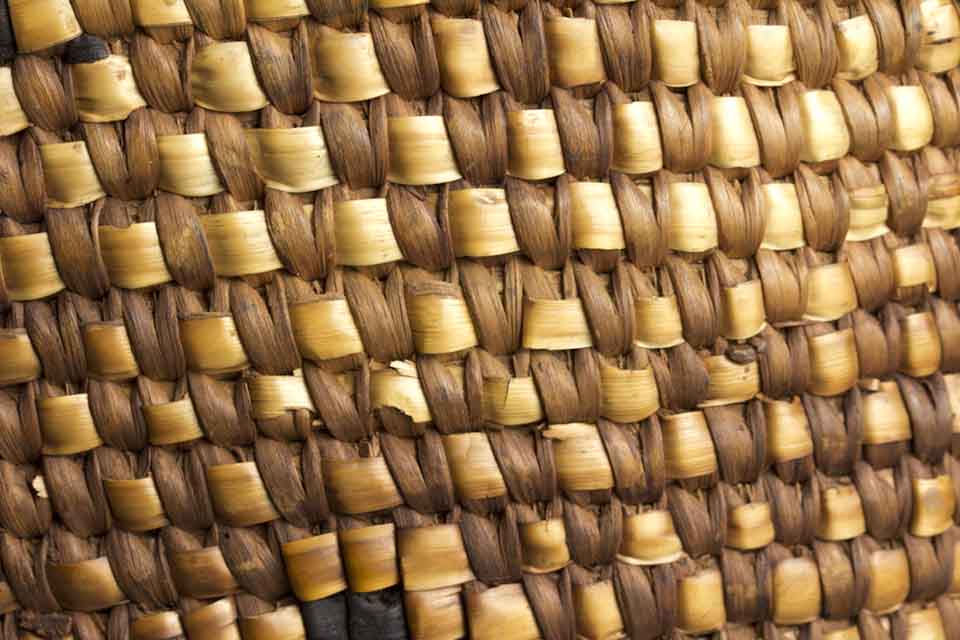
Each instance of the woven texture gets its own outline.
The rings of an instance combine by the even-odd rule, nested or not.
[[[0,638],[108,640],[575,640],[712,636],[720,640],[960,640],[960,174],[960,12],[949,0],[357,0],[0,0]]]

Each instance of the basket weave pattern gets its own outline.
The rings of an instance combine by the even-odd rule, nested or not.
[[[616,640],[710,635],[728,640],[960,640],[960,7],[950,0],[0,0],[0,639],[187,640]]]

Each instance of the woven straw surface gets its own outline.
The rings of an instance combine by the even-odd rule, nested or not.
[[[456,640],[602,640],[700,636],[737,640],[960,640],[960,177],[960,14],[954,0],[350,0],[0,0],[0,638],[147,640]]]

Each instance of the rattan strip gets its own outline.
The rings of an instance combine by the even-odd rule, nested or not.
[[[960,11],[952,0],[718,0],[0,0],[0,633],[7,638],[267,640],[660,638],[954,640],[960,629],[960,246]]]

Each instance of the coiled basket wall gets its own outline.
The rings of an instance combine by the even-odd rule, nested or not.
[[[718,640],[960,640],[960,13],[954,0],[294,0],[1,0],[0,22],[0,639],[153,640],[616,640],[709,636]]]

